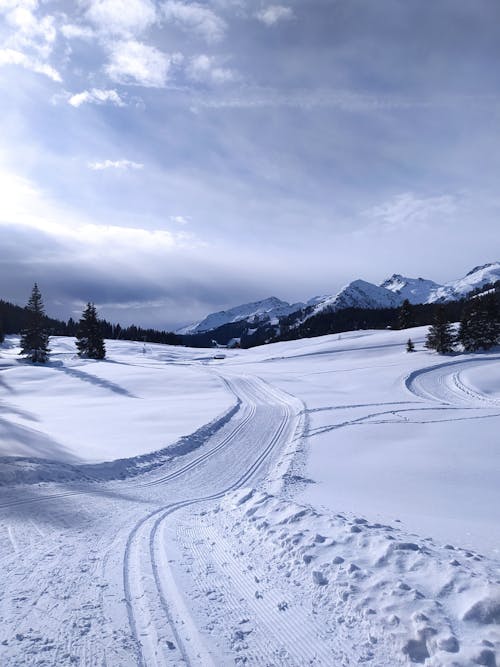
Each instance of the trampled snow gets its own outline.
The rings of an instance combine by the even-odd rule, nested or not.
[[[0,660],[1,664],[222,665],[369,665],[389,667],[414,663],[437,666],[495,665],[500,651],[500,490],[498,485],[500,408],[500,349],[487,354],[438,356],[423,349],[424,328],[402,331],[361,331],[240,350],[228,350],[224,359],[214,359],[214,351],[108,341],[109,360],[100,363],[75,359],[71,339],[51,339],[55,352],[49,367],[20,364],[13,338],[0,351],[0,427],[17,435],[5,443],[0,469],[9,469],[0,492],[0,560],[4,579],[0,591]],[[66,475],[51,483],[40,458],[44,446]],[[104,464],[72,463],[108,460],[126,453],[134,458],[116,465],[113,475],[98,474]],[[404,344],[410,335],[418,351],[407,355]],[[29,459],[18,457],[22,447],[30,447]]]

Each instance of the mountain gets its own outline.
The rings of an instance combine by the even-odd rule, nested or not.
[[[430,303],[435,302],[445,302],[462,298],[470,292],[483,286],[500,280],[500,262],[495,262],[475,267],[469,271],[464,278],[449,282],[438,288],[431,296]]]
[[[212,331],[220,327],[245,320],[248,324],[256,326],[275,320],[278,324],[278,319],[297,311],[305,305],[301,303],[290,304],[275,297],[270,297],[263,300],[244,304],[224,311],[220,311],[210,314],[202,321],[183,328],[176,332],[179,334],[190,335]]]
[[[181,329],[177,333],[185,336],[185,344],[211,345],[214,341],[224,345],[231,340],[240,340],[242,345],[259,344],[280,336],[285,329],[289,334],[307,323],[306,328],[311,328],[310,322],[317,316],[324,316],[349,309],[370,310],[398,308],[406,298],[413,304],[446,303],[459,300],[472,291],[500,280],[500,261],[476,267],[467,273],[465,277],[441,285],[429,279],[407,277],[396,273],[378,285],[359,279],[353,281],[334,294],[313,297],[305,303],[290,304],[275,297],[241,305],[227,310],[210,314],[204,320]],[[364,319],[376,320],[375,314],[371,313],[369,318]]]
[[[389,290],[400,297],[401,301],[408,300],[411,304],[428,303],[436,291],[443,287],[433,281],[422,278],[410,278],[397,274],[393,274],[390,278],[381,283],[381,287]]]
[[[306,306],[308,306],[306,319],[324,311],[333,312],[350,307],[371,309],[374,308],[386,308],[397,307],[401,303],[401,299],[398,295],[382,286],[378,286],[363,280],[359,279],[350,283],[334,295],[319,297],[315,297],[307,302]]]

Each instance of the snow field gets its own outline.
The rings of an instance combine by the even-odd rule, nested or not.
[[[422,350],[424,329],[403,332],[359,332],[232,351],[216,363],[212,351],[118,342],[109,343],[110,362],[102,366],[74,358],[71,339],[55,339],[53,363],[94,376],[91,382],[53,368],[32,368],[22,377],[13,346],[1,351],[2,425],[13,425],[13,410],[35,410],[34,382],[57,393],[58,410],[63,413],[69,395],[68,434],[71,412],[75,431],[89,408],[104,399],[124,441],[134,430],[123,428],[123,416],[135,422],[134,401],[153,404],[152,433],[160,434],[160,393],[166,416],[174,406],[181,438],[159,453],[144,447],[132,459],[106,463],[48,462],[42,459],[1,459],[0,469],[16,468],[15,485],[0,487],[0,565],[5,576],[0,591],[0,661],[6,664],[155,665],[305,665],[394,667],[407,664],[450,667],[496,666],[500,649],[500,608],[498,446],[500,353],[442,358]],[[31,423],[37,433],[53,436],[56,409],[49,420]],[[80,417],[68,390],[81,392],[83,400]],[[406,355],[404,345],[410,334],[419,351]],[[145,433],[150,424],[145,408],[137,417]],[[38,483],[53,474],[56,466],[61,483]],[[57,374],[67,382],[68,394],[51,379]],[[110,389],[110,383],[129,393],[143,397],[142,401]]]
[[[221,380],[200,364],[186,366],[186,360],[167,353],[168,347],[148,345],[146,354],[142,354],[143,344],[107,341],[108,359],[104,361],[81,360],[76,356],[72,339],[51,338],[53,353],[47,366],[30,366],[17,360],[17,344],[0,355],[0,373],[2,392],[0,419],[1,434],[0,455],[47,459],[69,464],[87,464],[139,456],[162,449],[191,433],[230,408],[236,401]]]

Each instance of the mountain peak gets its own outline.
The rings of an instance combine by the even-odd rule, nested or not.
[[[500,268],[500,262],[490,262],[492,263],[487,263],[483,265],[480,265],[475,267],[466,274],[466,277],[471,276],[476,273],[490,269]]]
[[[271,296],[261,300],[247,303],[225,310],[218,311],[209,315],[201,321],[192,325],[185,327],[177,332],[181,334],[192,334],[201,333],[213,330],[224,325],[244,320],[251,322],[257,322],[285,316],[300,309],[304,305],[301,303],[292,305],[274,296]]]

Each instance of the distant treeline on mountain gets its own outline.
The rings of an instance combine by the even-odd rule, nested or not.
[[[101,319],[99,323],[104,338],[111,339],[118,339],[175,345],[182,345],[181,336],[171,332],[139,327],[135,325],[123,327],[119,324],[113,324]],[[8,334],[19,334],[27,325],[29,315],[25,308],[0,299],[0,336]],[[50,335],[61,336],[76,336],[78,323],[71,317],[67,322],[53,318],[47,317],[44,320]]]

